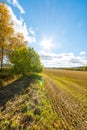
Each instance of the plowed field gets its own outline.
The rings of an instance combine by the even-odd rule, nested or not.
[[[51,104],[54,111],[57,115],[59,119],[59,129],[64,130],[87,130],[87,72],[73,71],[64,70],[52,69],[48,69],[44,71],[44,81],[45,85],[48,95],[48,99],[49,99]]]

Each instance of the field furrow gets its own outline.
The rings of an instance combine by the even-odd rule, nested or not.
[[[77,85],[73,82],[68,81],[63,79],[59,77],[54,75],[54,74],[50,76],[50,71],[48,75],[48,73],[44,73],[46,74],[44,77],[45,86],[48,93],[48,97],[52,106],[52,107],[54,111],[57,115],[60,121],[60,126],[59,124],[60,129],[65,130],[87,130],[87,123],[86,110],[86,106],[87,100],[85,100],[85,99],[87,95],[82,95],[81,89],[81,88],[77,87],[79,86]],[[86,91],[83,87],[82,90],[83,88],[85,93]],[[81,97],[78,96],[80,96],[81,94]],[[76,94],[77,92],[77,96]],[[61,80],[58,80],[59,79]]]

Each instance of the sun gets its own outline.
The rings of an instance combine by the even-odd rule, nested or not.
[[[40,43],[41,47],[45,50],[49,50],[52,49],[53,45],[53,39],[51,38],[44,38]]]

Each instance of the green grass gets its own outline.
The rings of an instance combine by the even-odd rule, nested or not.
[[[63,129],[72,130],[77,130],[77,127],[79,127],[83,130],[85,129],[85,126],[87,110],[87,86],[86,88],[87,82],[86,80],[87,72],[74,71],[53,69],[47,69],[49,70],[45,70],[42,74],[33,74],[21,77],[14,81],[14,78],[13,80],[5,78],[4,81],[8,85],[6,85],[1,89],[0,90],[0,129],[3,130],[10,130],[8,129],[21,130],[65,130]],[[11,74],[9,70],[6,72],[8,75],[8,71]],[[5,71],[2,72],[4,75]],[[83,122],[83,118],[84,120],[85,122]]]
[[[7,130],[12,129],[19,130],[20,127],[20,130],[47,130],[53,129],[51,130],[58,130],[58,119],[56,115],[53,111],[50,103],[48,99],[47,98],[47,93],[46,91],[43,83],[40,83],[40,82],[42,79],[40,75],[34,74],[30,76],[28,76],[25,78],[21,79],[17,81],[14,82],[16,83],[11,83],[11,85],[7,86],[7,89],[6,87],[2,90],[4,94],[6,90],[7,92],[8,90],[9,89],[11,93],[11,89],[12,91],[12,93],[16,96],[12,96],[12,94],[8,93],[7,93],[6,98],[3,99],[1,104],[0,107],[1,110],[0,115],[0,129]],[[29,83],[25,86],[26,83],[29,79]],[[1,97],[2,93],[0,90],[0,95]],[[12,88],[13,87],[13,90],[12,90],[11,86]],[[14,88],[15,90],[13,93]],[[12,84],[14,85],[12,87]],[[8,101],[7,99],[8,97]],[[21,89],[18,89],[19,88]]]
[[[1,70],[0,73],[0,88],[2,88],[8,84],[12,82],[18,78],[18,76],[13,74],[14,73],[12,73],[10,68],[3,68],[2,72]]]

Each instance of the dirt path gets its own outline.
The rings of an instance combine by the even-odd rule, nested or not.
[[[59,126],[61,130],[87,130],[87,116],[84,112],[84,107],[82,106],[84,106],[81,102],[77,101],[79,102],[75,101],[75,100],[70,93],[69,93],[65,91],[59,87],[58,86],[53,80],[53,79],[48,76],[44,76],[44,78],[46,89],[48,93],[48,97],[50,101],[54,111],[58,115],[60,122]]]

